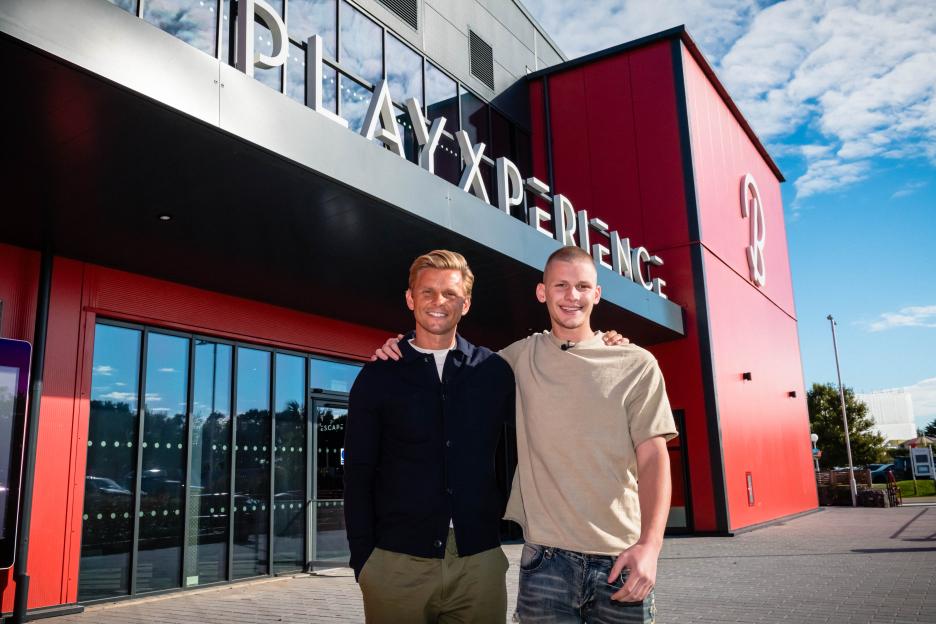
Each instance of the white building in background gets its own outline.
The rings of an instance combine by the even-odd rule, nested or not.
[[[887,441],[901,442],[916,437],[917,431],[914,416],[911,394],[905,390],[897,389],[865,393],[856,393],[856,398],[866,404],[874,421],[876,430]]]

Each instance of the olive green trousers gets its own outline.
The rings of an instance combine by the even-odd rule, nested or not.
[[[508,562],[500,546],[471,556],[458,557],[453,529],[449,530],[444,559],[417,557],[376,548],[363,567],[359,579],[364,601],[366,624],[502,624],[506,619],[507,600],[505,578]]]

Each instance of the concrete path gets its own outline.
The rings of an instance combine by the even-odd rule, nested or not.
[[[786,522],[729,538],[667,538],[660,564],[657,594],[659,623],[768,623],[887,624],[936,622],[936,506],[921,506],[892,509],[830,508]],[[349,570],[337,570],[318,576],[304,575],[243,583],[216,589],[181,592],[165,596],[89,607],[83,614],[55,618],[54,624],[226,624],[363,622],[361,599]],[[519,545],[504,547],[512,564],[508,579],[511,610],[516,597]]]

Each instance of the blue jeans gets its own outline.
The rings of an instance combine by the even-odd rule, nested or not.
[[[585,554],[527,543],[524,547],[520,565],[520,575],[516,617],[521,624],[576,624],[586,622],[590,624],[653,624],[656,612],[652,591],[642,603],[624,603],[611,600],[611,595],[621,588],[627,577],[626,569],[613,583],[606,582],[615,559],[609,556]]]

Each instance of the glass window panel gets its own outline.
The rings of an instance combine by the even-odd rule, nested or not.
[[[219,57],[222,61],[234,66],[233,51],[229,41],[235,36],[234,30],[236,27],[236,21],[232,16],[231,5],[233,0],[221,0],[221,11],[222,15],[221,30],[221,52]]]
[[[341,116],[349,122],[349,128],[356,133],[361,131],[370,101],[371,91],[355,81],[342,74],[340,78],[341,106],[340,111]]]
[[[121,8],[126,11],[131,13],[136,14],[137,8],[137,0],[108,0],[113,4]]]
[[[305,57],[305,50],[294,44],[290,44],[290,52],[287,64],[287,75],[286,94],[298,102],[305,104],[305,74],[306,70]],[[323,64],[323,92],[322,103],[325,108],[333,112],[337,112],[336,103],[336,70],[327,64]]]
[[[460,149],[457,143],[454,139],[448,137],[443,134],[440,138],[439,144],[434,154],[435,162],[435,174],[454,184],[458,184],[461,174],[461,162]]]
[[[310,387],[317,392],[349,392],[357,376],[361,372],[362,365],[353,364],[317,359],[310,359]]]
[[[82,531],[81,556],[78,592],[78,600],[90,600],[128,594],[130,587],[130,556],[132,545],[137,432],[139,372],[141,331],[97,324],[95,332]]]
[[[481,99],[469,92],[463,90],[461,94],[461,106],[462,122],[461,126],[468,134],[473,144],[483,142],[490,146],[490,137],[488,117],[488,105],[484,103]],[[485,154],[488,153],[486,149]]]
[[[156,26],[191,45],[215,57],[217,41],[217,0],[147,0],[144,5],[143,18]]]
[[[422,56],[415,52],[393,36],[388,34],[386,41],[386,61],[387,79],[392,100],[397,104],[404,105],[406,98],[415,97],[423,104],[422,83]]]
[[[186,428],[189,338],[149,332],[147,339],[142,455],[142,472],[140,480],[140,511],[138,540],[137,591],[144,592],[179,587],[182,556],[186,442]]]
[[[427,61],[426,66],[426,98],[427,118],[433,120],[443,116],[447,119],[445,129],[453,134],[458,130],[458,116],[457,83],[432,64]]]
[[[343,467],[344,463],[343,450],[345,427],[347,416],[347,403],[316,402],[314,416],[316,424],[316,475],[317,497],[315,502],[316,516],[316,535],[314,559],[318,561],[331,561],[347,564],[349,555],[343,509]]]
[[[269,553],[269,517],[271,437],[270,384],[270,352],[238,347],[236,391],[237,417],[235,427],[235,445],[234,528],[232,560],[234,578],[241,578],[268,573]]]
[[[342,1],[340,9],[339,27],[340,55],[338,60],[341,66],[372,84],[379,82],[383,76],[383,60],[382,31],[380,26],[346,2]]]
[[[232,346],[196,339],[193,384],[193,402],[191,419],[189,513],[187,532],[188,551],[185,566],[185,585],[189,586],[227,580],[230,489],[231,382]]]
[[[416,138],[415,132],[408,112],[395,106],[396,115],[396,119],[402,134],[405,155],[407,159],[414,163],[418,163],[418,153],[419,147]]]
[[[489,148],[485,151],[491,158],[495,160],[499,157],[506,157],[515,163],[512,148],[512,124],[504,115],[491,108],[491,142]]]
[[[254,28],[254,40],[255,51],[268,55],[272,55],[274,51],[272,33],[261,21],[255,19]],[[277,67],[269,69],[265,69],[255,66],[254,69],[254,78],[277,91],[282,91],[282,67]],[[282,5],[282,0],[269,0],[269,3],[281,17],[283,12]]]
[[[310,36],[317,34],[322,38],[324,55],[336,60],[336,9],[335,0],[289,0],[287,7],[287,29],[291,38],[306,43]]]
[[[520,170],[521,174],[524,178],[532,176],[531,141],[529,133],[521,128],[515,126],[514,145],[514,149],[513,160]]]
[[[305,562],[305,514],[306,492],[305,476],[306,472],[305,445],[306,428],[305,399],[306,395],[305,374],[306,358],[276,353],[275,416],[274,497],[274,572],[303,569]]]

